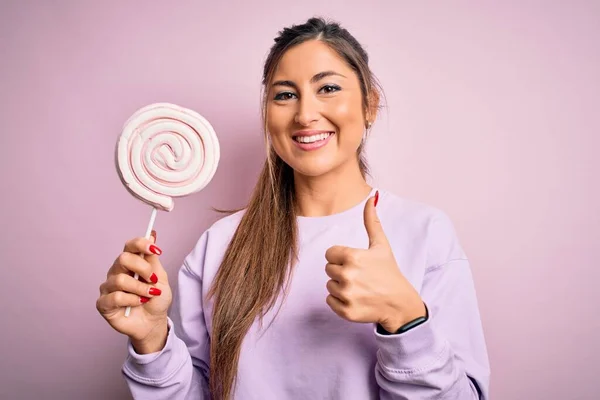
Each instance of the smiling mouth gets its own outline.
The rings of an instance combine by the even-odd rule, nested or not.
[[[323,141],[330,137],[330,136],[334,134],[334,132],[325,132],[327,133],[322,133],[309,136],[294,136],[293,139],[297,142],[305,144],[309,144],[318,142]]]

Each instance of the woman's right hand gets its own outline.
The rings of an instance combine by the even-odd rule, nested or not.
[[[100,295],[96,303],[96,308],[114,330],[129,336],[136,351],[143,354],[159,351],[163,348],[167,337],[167,312],[172,300],[172,294],[168,281],[168,277],[158,258],[162,252],[155,244],[154,235],[150,240],[143,238],[136,238],[126,242],[123,252],[118,256],[108,272],[106,281],[100,285]],[[131,311],[128,317],[124,316],[126,306],[131,306]],[[137,272],[141,278],[137,281],[132,275]]]

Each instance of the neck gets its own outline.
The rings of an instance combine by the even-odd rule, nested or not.
[[[294,172],[294,176],[297,212],[298,216],[313,217],[326,216],[342,212],[351,208],[365,199],[372,189],[365,180],[361,174],[358,162],[352,162],[342,166],[323,175],[316,177],[310,177]]]

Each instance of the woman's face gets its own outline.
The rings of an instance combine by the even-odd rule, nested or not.
[[[363,108],[363,100],[359,80],[356,74],[337,53],[321,41],[311,40],[293,47],[286,51],[276,68],[271,85],[268,89],[267,110],[267,127],[274,149],[279,156],[298,173],[313,177],[323,175],[349,163],[357,163],[357,150],[361,142],[365,125],[365,114]]]

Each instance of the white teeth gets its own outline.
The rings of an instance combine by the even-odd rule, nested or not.
[[[295,140],[301,143],[312,143],[323,140],[328,138],[332,133],[321,133],[323,134],[319,134],[310,136],[299,136],[295,137]]]

